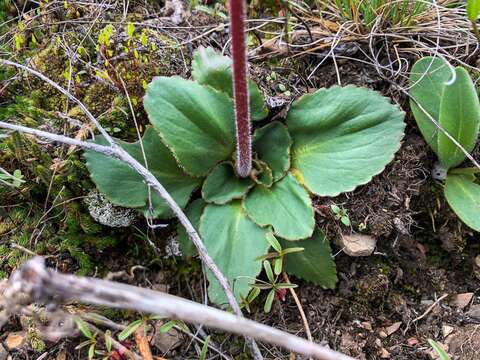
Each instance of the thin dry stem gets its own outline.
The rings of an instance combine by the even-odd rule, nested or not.
[[[3,293],[8,309],[26,303],[25,299],[39,302],[48,300],[53,298],[68,301],[75,300],[84,303],[162,315],[167,317],[226,331],[239,335],[250,336],[256,339],[279,346],[297,353],[322,360],[353,360],[352,358],[327,348],[279,330],[236,315],[172,295],[164,293],[115,282],[91,278],[62,274],[45,267],[45,263],[41,257],[35,257],[27,262],[17,271],[13,273]]]

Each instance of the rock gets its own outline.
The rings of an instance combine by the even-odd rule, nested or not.
[[[373,330],[372,326],[370,322],[361,322],[362,327],[365,329],[369,331],[373,331]]]
[[[24,332],[11,332],[7,337],[4,343],[7,346],[8,350],[12,350],[21,348],[25,343],[26,337],[26,333]]]
[[[8,356],[8,352],[2,344],[0,344],[0,360],[6,360]]]
[[[403,322],[396,322],[385,329],[386,332],[388,336],[389,336],[396,332],[400,327],[402,323]]]
[[[343,235],[340,241],[340,246],[342,246],[344,252],[348,255],[354,257],[368,256],[372,254],[375,248],[376,244],[376,239],[368,235],[354,234],[350,235]]]
[[[477,305],[472,305],[470,309],[466,314],[470,319],[476,322],[480,322],[480,304],[475,304]]]
[[[442,333],[444,338],[448,337],[454,330],[454,327],[444,324],[442,326]]]
[[[380,358],[385,359],[391,358],[390,357],[390,353],[384,348],[382,348],[380,354]]]
[[[461,310],[463,310],[470,302],[471,301],[474,294],[472,293],[460,293],[462,294],[457,294],[453,296],[450,302],[453,306],[455,306]]]
[[[382,338],[384,338],[388,337],[388,334],[384,331],[383,330],[379,332],[379,336]]]
[[[164,323],[159,320],[155,325],[155,336],[153,340],[153,345],[157,348],[163,353],[166,353],[176,348],[182,344],[182,336],[180,332],[174,328],[171,328],[168,332],[164,333],[161,332],[160,329]]]

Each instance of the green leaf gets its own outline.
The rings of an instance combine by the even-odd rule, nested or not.
[[[272,268],[270,263],[268,260],[264,260],[263,263],[263,267],[267,276],[268,280],[273,284],[275,279],[274,278]]]
[[[255,259],[266,253],[269,247],[266,236],[270,230],[259,227],[248,218],[239,201],[235,200],[225,205],[207,205],[201,218],[200,227],[200,233],[210,255],[227,278],[232,286],[236,297],[240,300],[240,295],[246,297],[250,289],[250,285],[261,270],[263,264]],[[210,283],[209,292],[210,299],[217,304],[227,304],[226,298],[221,287],[209,271],[207,275]]]
[[[119,333],[118,336],[119,341],[123,341],[127,339],[129,337],[143,324],[143,320],[142,319],[138,319],[129,324],[126,328]]]
[[[232,62],[230,58],[222,55],[210,47],[207,48],[201,47],[194,53],[192,65],[192,78],[201,84],[208,85],[227,94],[231,98],[233,98],[232,69],[231,71]],[[268,110],[263,95],[254,81],[249,80],[249,102],[252,121],[263,120],[268,114]]]
[[[89,328],[87,323],[80,318],[78,317],[74,317],[75,322],[79,330],[86,338],[90,339],[94,336],[93,335]]]
[[[154,190],[149,191],[142,176],[123,162],[108,156],[87,150],[84,154],[87,161],[86,165],[93,181],[99,190],[113,203],[119,206],[134,208],[145,211],[145,215],[149,217],[167,217],[172,215],[168,206]],[[142,139],[149,170],[167,190],[180,207],[185,207],[193,190],[199,186],[200,180],[187,175],[177,164],[171,153],[162,143],[157,133],[152,127],[148,127]],[[131,143],[117,141],[120,146],[141,163],[145,164],[142,152],[140,142]],[[149,194],[152,196],[153,214],[148,212]],[[95,142],[104,146],[107,142],[100,135]]]
[[[111,352],[112,348],[112,337],[111,332],[110,330],[106,330],[105,333],[105,347],[108,352]]]
[[[209,170],[219,162],[231,157],[235,148],[235,132],[233,102],[227,95],[208,87],[201,86],[195,82],[182,79],[178,77],[156,77],[148,86],[144,100],[144,106],[148,114],[150,121],[158,131],[164,143],[170,148],[180,164],[189,173],[196,176],[205,176]]]
[[[379,174],[393,158],[395,152],[399,149],[405,125],[403,121],[404,114],[386,98],[373,91],[353,86],[345,86],[319,90],[312,94],[304,95],[292,105],[287,117],[287,125],[293,140],[292,151],[292,166],[297,177],[311,192],[321,196],[336,196],[342,192],[351,191],[357,186],[368,183],[373,176]]]
[[[200,355],[199,360],[206,360],[207,353],[208,351],[208,347],[210,339],[210,335],[206,337],[204,342],[202,348]]]
[[[467,0],[467,4],[466,8],[467,12],[467,17],[468,15],[469,20],[473,22],[476,21],[480,14],[480,0]]]
[[[265,313],[269,313],[271,310],[274,298],[276,291],[275,289],[271,289],[267,296],[264,306],[264,311]]]
[[[428,339],[428,341],[430,345],[435,351],[439,356],[439,360],[448,360],[450,359],[447,352],[441,347],[438,343],[431,339]]]
[[[350,226],[351,225],[350,220],[348,216],[342,216],[340,219],[342,223],[346,226]]]
[[[179,243],[182,254],[185,257],[191,257],[196,255],[197,253],[195,246],[189,237],[186,231],[184,226],[179,222],[177,226],[177,239]],[[198,231],[199,227],[200,221],[201,216],[206,204],[202,199],[197,199],[189,204],[184,212],[196,230]]]
[[[285,175],[290,167],[290,149],[292,141],[287,129],[282,123],[276,121],[256,130],[253,137],[253,151],[257,154],[259,159],[267,164],[272,171],[274,181],[277,181]]]
[[[281,258],[278,258],[274,259],[274,272],[276,275],[280,275],[283,270],[283,259]]]
[[[159,330],[160,333],[166,333],[170,331],[177,323],[175,320],[171,320],[161,326]]]
[[[470,153],[475,146],[478,137],[480,122],[480,105],[477,93],[474,85],[467,71],[460,67],[455,68],[456,75],[456,79],[453,84],[445,86],[440,104],[440,109],[439,122],[442,127]],[[443,132],[438,132],[438,156],[444,168],[448,169],[456,166],[462,163],[466,157],[463,151],[449,139],[445,135]]]
[[[88,352],[88,359],[91,360],[94,358],[95,354],[95,349],[96,343],[94,343],[90,345]]]
[[[274,234],[270,233],[268,233],[266,238],[268,242],[277,252],[281,252],[282,250],[282,248],[280,244],[276,238],[275,238]]]
[[[424,109],[434,120],[439,121],[440,109],[440,104],[445,85],[450,79],[452,74],[447,64],[441,58],[423,57],[414,64],[411,70],[410,79],[410,94]],[[434,152],[438,154],[438,143],[437,141],[438,129],[428,116],[424,113],[411,97],[410,104],[412,112],[419,128],[424,138]]]
[[[317,228],[312,237],[306,240],[302,240],[295,243],[296,246],[299,245],[306,249],[302,252],[291,253],[285,257],[285,268],[286,272],[295,276],[314,283],[326,288],[334,288],[337,281],[336,268],[331,253],[330,245],[323,232]],[[291,243],[281,239],[281,243],[286,249]]]
[[[447,201],[452,209],[466,225],[477,231],[480,231],[480,185],[474,183],[474,177],[470,175],[454,175],[448,174],[444,190]]]
[[[231,164],[226,162],[217,165],[206,178],[202,188],[202,197],[206,202],[218,204],[224,204],[234,199],[239,199],[243,197],[254,184],[254,182],[249,178],[239,178],[236,174]]]
[[[307,192],[297,181],[293,175],[289,174],[281,180],[277,182],[270,188],[259,185],[254,188],[247,196],[244,201],[244,206],[248,214],[258,225],[263,226],[271,225],[274,229],[275,234],[283,238],[290,240],[297,240],[309,237],[312,235],[315,223],[314,218],[314,212],[311,204],[311,200]]]
[[[247,301],[250,303],[256,299],[260,293],[261,290],[258,288],[252,288],[252,289],[249,294],[247,298]]]

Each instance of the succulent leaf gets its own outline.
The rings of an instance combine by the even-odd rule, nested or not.
[[[240,178],[236,175],[234,170],[230,163],[224,162],[216,166],[207,177],[202,188],[202,197],[206,202],[218,204],[224,204],[234,199],[239,199],[243,197],[254,184],[254,182],[249,178]]]
[[[208,87],[202,86],[192,81],[185,80],[178,77],[156,77],[148,86],[144,101],[144,105],[149,117],[150,121],[159,133],[163,141],[171,150],[181,166],[189,173],[195,176],[203,176],[219,162],[231,157],[235,149],[235,126],[232,100],[225,94]]]
[[[413,98],[410,99],[410,106],[415,119],[420,130],[424,138],[434,152],[438,154],[438,142],[437,140],[438,130],[436,126],[420,107],[416,104],[416,100],[432,118],[438,121],[440,113],[440,104],[446,82],[447,83],[452,75],[451,71],[446,63],[441,58],[423,57],[414,64],[411,70],[410,79],[410,94]]]
[[[195,246],[189,237],[183,225],[179,222],[177,225],[177,237],[183,257],[188,257],[195,256],[197,252]],[[185,213],[191,223],[198,232],[200,221],[201,216],[206,205],[207,205],[203,199],[196,199],[187,206]]]
[[[474,85],[467,71],[460,67],[455,68],[456,78],[453,84],[445,85],[440,104],[439,122],[443,129],[462,145],[466,151],[471,152],[474,148],[478,138],[480,122],[480,105],[478,96]],[[466,157],[463,151],[446,136],[443,132],[438,131],[438,154],[440,161],[445,169],[454,167],[462,163]]]
[[[121,161],[102,154],[87,150],[84,154],[91,177],[99,190],[115,205],[145,210],[145,215],[149,217],[171,217],[171,210],[155,191],[150,192],[141,175]],[[148,166],[147,167],[172,196],[181,208],[186,205],[192,192],[199,186],[201,180],[187,175],[183,170],[179,168],[175,159],[170,151],[161,141],[159,136],[152,127],[148,127],[142,139]],[[138,161],[144,164],[140,142],[130,143],[118,140],[118,144]],[[96,143],[106,145],[107,141],[100,136],[96,138]],[[153,214],[149,213],[149,193],[151,197]]]
[[[254,188],[247,196],[244,201],[245,210],[255,223],[261,226],[273,226],[275,234],[285,239],[292,240],[297,240],[307,238],[311,236],[313,232],[315,223],[314,217],[314,213],[309,195],[305,189],[300,185],[293,175],[289,174],[281,180],[277,182],[270,188],[259,185]]]
[[[200,234],[209,253],[222,272],[228,279],[237,299],[247,296],[255,277],[259,274],[262,268],[262,262],[256,259],[266,253],[270,245],[265,238],[270,230],[261,228],[248,218],[239,201],[235,200],[227,204],[219,206],[210,204],[205,207],[200,223]],[[208,271],[207,276],[210,284],[209,289],[209,296],[212,302],[220,305],[228,303],[222,289],[212,274]]]
[[[393,158],[395,152],[399,149],[405,126],[403,120],[404,114],[386,98],[373,91],[353,86],[320,89],[312,94],[304,95],[292,105],[287,117],[287,125],[293,140],[292,151],[292,165],[294,174],[312,192],[321,196],[335,196],[343,192],[351,191],[357,186],[369,182],[373,176],[379,174]]]
[[[253,140],[253,149],[256,153],[259,159],[265,162],[272,169],[273,181],[277,181],[285,175],[290,167],[290,149],[292,141],[287,129],[283,124],[277,121],[274,121],[261,128],[257,129],[254,133]]]
[[[218,90],[226,93],[231,98],[233,98],[232,69],[232,60],[228,57],[222,55],[210,47],[207,48],[201,47],[194,53],[192,65],[192,78],[201,84],[208,85]],[[268,114],[268,110],[262,93],[254,81],[250,80],[248,85],[249,89],[249,101],[251,120],[256,121],[263,120]]]
[[[298,247],[303,247],[305,251],[290,253],[285,256],[285,269],[288,273],[305,280],[312,282],[325,288],[334,288],[337,282],[336,268],[331,253],[329,242],[325,235],[318,227],[314,232],[311,238],[295,242],[294,244],[286,240],[280,239],[281,244],[284,250],[292,246]]]
[[[473,175],[458,175],[448,174],[444,190],[446,198],[450,206],[463,222],[471,228],[480,232],[480,186],[474,182],[475,178]]]

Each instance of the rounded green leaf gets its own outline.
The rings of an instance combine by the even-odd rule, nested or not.
[[[260,226],[272,225],[275,234],[285,239],[292,240],[297,240],[306,238],[311,236],[313,232],[315,223],[313,209],[309,195],[305,189],[299,184],[293,175],[289,174],[282,179],[269,188],[258,184],[247,196],[244,201],[244,207],[249,216]]]
[[[269,229],[261,228],[248,218],[239,201],[235,200],[225,205],[206,205],[200,223],[200,233],[208,252],[230,283],[237,299],[246,298],[252,284],[262,268],[262,263],[256,258],[265,254],[270,246],[266,239]],[[207,272],[207,276],[210,283],[209,294],[211,301],[217,304],[227,304],[226,298],[222,289],[211,273]]]
[[[177,239],[179,243],[182,254],[185,257],[190,257],[196,255],[197,252],[195,246],[189,237],[186,231],[184,226],[179,222],[177,225]],[[196,199],[187,206],[185,213],[192,224],[197,231],[198,231],[200,223],[200,219],[204,209],[207,204],[201,199]]]
[[[194,53],[192,65],[192,78],[201,84],[208,85],[227,94],[233,99],[232,68],[232,60],[228,57],[222,55],[210,47],[207,48],[201,47]],[[251,117],[253,121],[263,120],[268,114],[268,110],[263,95],[254,81],[249,80],[249,101]]]
[[[413,99],[415,99],[432,118],[439,121],[440,109],[440,103],[446,83],[450,80],[452,73],[448,65],[441,58],[427,57],[423,57],[414,64],[411,70],[410,79],[410,97],[410,106],[415,119],[420,130],[423,136],[434,152],[438,154],[438,144],[437,139],[438,131],[437,127]]]
[[[235,131],[233,105],[232,100],[225,94],[208,87],[201,86],[195,82],[182,79],[178,77],[156,77],[148,86],[144,101],[144,106],[148,114],[151,123],[156,128],[164,142],[171,150],[181,166],[189,173],[195,176],[205,176],[211,168],[221,161],[230,158],[235,149]]]
[[[293,104],[287,116],[287,125],[293,140],[292,151],[292,166],[297,177],[311,192],[321,196],[336,196],[342,192],[351,191],[357,186],[369,182],[373,176],[379,174],[393,158],[395,152],[399,149],[405,126],[403,120],[404,114],[386,98],[373,91],[353,86],[346,86],[320,90],[302,97]]]
[[[254,182],[249,178],[239,178],[235,173],[234,169],[230,163],[221,163],[216,166],[207,177],[202,188],[202,197],[206,202],[218,204],[224,204],[234,199],[239,199],[243,197],[254,184]]]
[[[330,289],[335,288],[337,281],[336,268],[331,253],[331,249],[329,243],[324,234],[318,227],[311,238],[295,242],[294,246],[304,247],[304,251],[287,254],[285,257],[285,268],[286,272],[300,278]],[[280,240],[284,249],[288,249],[293,244],[284,240]]]
[[[292,141],[287,129],[282,123],[276,121],[256,130],[253,137],[253,149],[260,160],[266,163],[272,171],[274,181],[281,179],[287,172],[290,167],[290,149]]]
[[[440,104],[440,109],[439,122],[442,127],[470,153],[475,146],[478,137],[480,122],[480,105],[478,96],[474,85],[467,71],[460,67],[455,68],[456,76],[456,80],[451,84],[445,86]],[[448,138],[443,132],[439,131],[438,136],[438,156],[444,168],[448,169],[456,166],[462,163],[466,157],[463,151]]]
[[[145,215],[153,217],[164,217],[171,216],[171,212],[168,206],[155,191],[150,191],[144,181],[143,177],[122,161],[96,152],[87,150],[84,154],[87,161],[86,165],[93,181],[97,187],[112,203],[121,206],[146,210],[149,206],[149,195],[151,199],[153,212]],[[201,180],[187,175],[177,164],[175,159],[169,150],[161,141],[157,133],[152,127],[148,127],[142,139],[147,161],[147,167],[172,196],[180,207],[184,207],[187,203],[191,194],[199,185]],[[131,143],[117,141],[120,146],[141,163],[145,164],[141,149],[140,142]],[[107,144],[106,140],[99,136],[95,142],[99,144]]]
[[[470,175],[453,175],[449,174],[447,178],[444,190],[447,201],[452,209],[466,225],[475,230],[480,232],[480,186],[474,182],[474,176]]]

